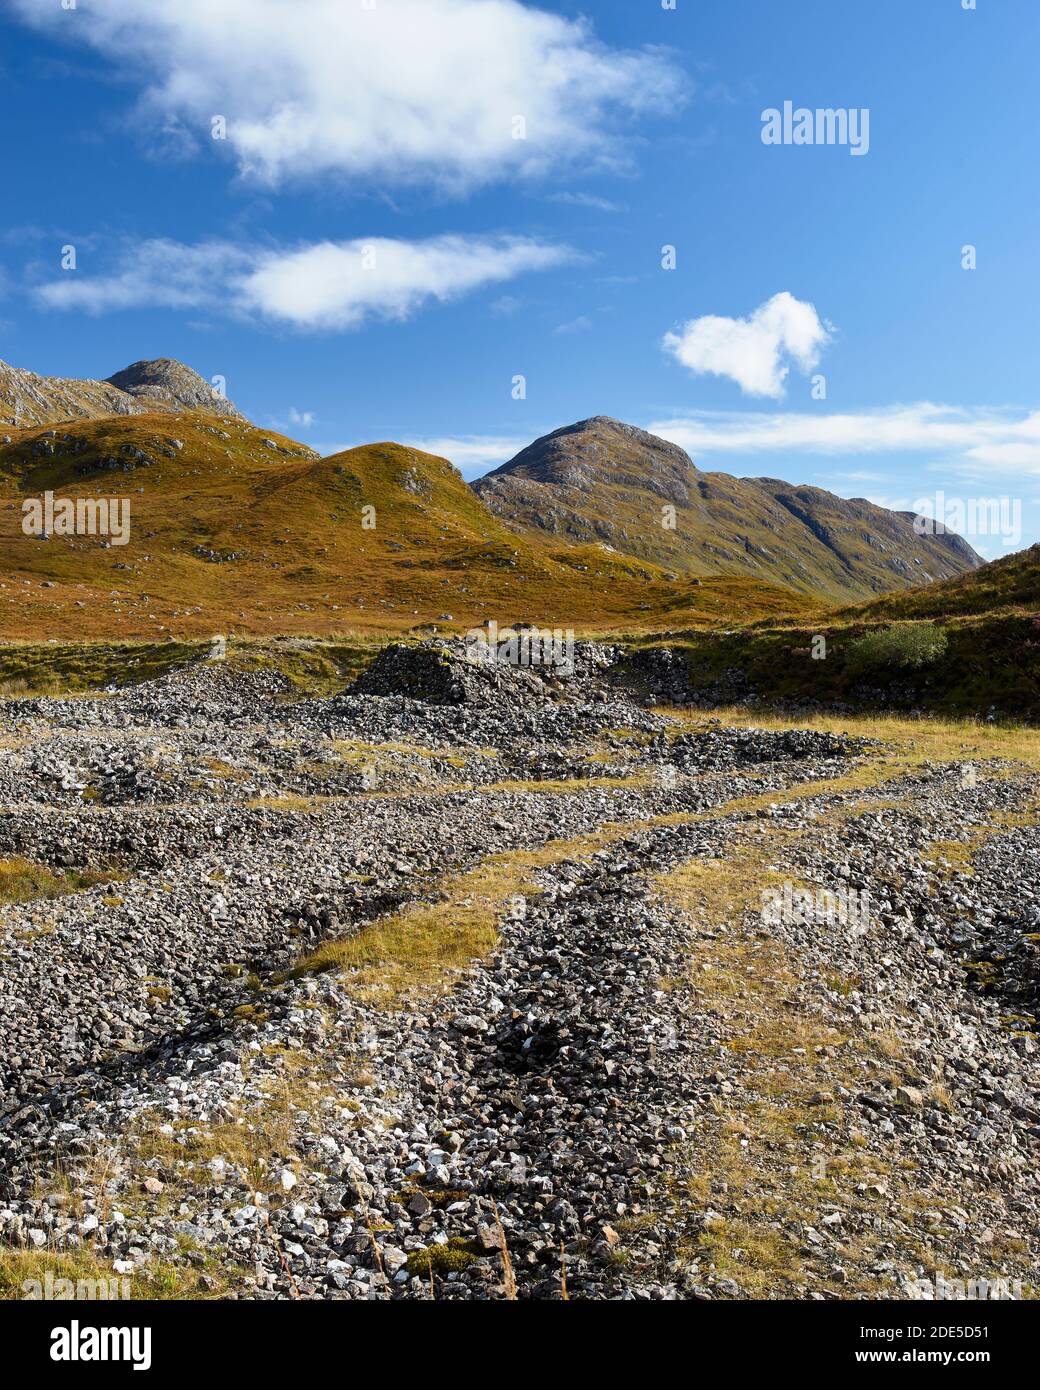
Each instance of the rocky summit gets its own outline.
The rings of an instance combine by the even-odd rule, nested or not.
[[[138,362],[104,380],[80,380],[41,375],[0,362],[0,423],[21,429],[78,420],[96,420],[111,416],[130,416],[156,412],[167,414],[194,409],[240,418],[236,409],[196,372],[176,360],[165,358]]]
[[[119,1277],[136,1296],[308,1300],[933,1298],[937,1272],[1031,1289],[1040,1250],[1036,1014],[1040,993],[1040,764],[1031,745],[1008,729],[981,741],[964,727],[832,718],[757,722],[750,713],[656,706],[640,697],[617,648],[580,642],[566,674],[477,667],[456,644],[387,648],[360,677],[330,695],[305,694],[277,671],[238,669],[223,647],[156,678],[78,698],[25,697],[0,704],[0,1274],[6,1293],[58,1258],[71,1277]]]

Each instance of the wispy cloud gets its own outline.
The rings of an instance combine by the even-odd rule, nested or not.
[[[604,198],[586,193],[565,191],[550,195],[550,201],[580,208],[610,213],[624,211],[623,205]]]
[[[492,302],[490,306],[491,313],[498,317],[510,317],[520,309],[522,302],[519,298],[509,295],[502,295]]]
[[[555,336],[566,336],[589,331],[593,328],[592,319],[586,315],[581,315],[571,320],[563,322],[556,326],[553,331]]]
[[[662,346],[693,373],[725,376],[735,381],[746,395],[782,398],[792,362],[805,374],[814,369],[831,337],[831,327],[822,321],[813,305],[799,300],[786,291],[770,298],[745,319],[711,315],[690,320],[677,331],[666,334]]]
[[[189,246],[169,239],[157,238],[138,243],[123,242],[113,270],[96,276],[82,269],[62,273],[60,278],[36,287],[34,293],[39,302],[50,309],[79,309],[92,314],[146,307],[192,309],[202,307],[219,309],[229,284],[247,275],[252,258],[247,250],[225,241],[209,241]]]
[[[865,470],[839,470],[816,474],[818,478],[829,480],[830,485],[840,482],[845,483],[882,483],[886,481],[886,476],[882,473]]]
[[[140,86],[142,110],[156,128],[179,131],[214,149],[230,149],[242,175],[271,187],[335,174],[380,183],[432,182],[455,188],[543,173],[557,167],[620,164],[624,157],[623,122],[634,116],[675,113],[684,100],[688,82],[674,60],[661,49],[617,50],[598,41],[590,25],[512,0],[383,0],[369,6],[353,0],[181,0],[174,4],[141,4],[139,0],[89,0],[71,17],[55,0],[10,0],[23,19],[98,49]],[[210,141],[214,115],[226,117],[226,143]]]
[[[857,413],[811,414],[807,413],[701,412],[658,420],[648,425],[649,430],[682,446],[694,456],[737,454],[748,456],[781,452],[808,452],[826,455],[933,455],[928,470],[966,478],[1019,475],[1040,476],[1040,412],[989,408],[962,408],[923,402]],[[867,481],[870,473],[857,475]]]
[[[449,460],[468,478],[475,478],[511,459],[532,441],[526,437],[467,435],[456,437],[415,438],[404,441],[409,446]]]
[[[273,416],[268,418],[268,426],[276,431],[288,434],[292,434],[295,430],[309,430],[316,424],[317,418],[315,412],[307,410],[300,410],[290,405],[284,417]]]
[[[526,238],[447,235],[420,241],[377,238],[318,243],[290,249],[251,247],[224,241],[212,241],[191,246],[163,239],[125,245],[114,269],[95,278],[76,270],[35,289],[38,298],[46,307],[99,314],[110,310],[151,307],[204,309],[256,317],[311,330],[353,329],[370,319],[405,320],[429,301],[446,302],[486,285],[498,284],[527,271],[547,270],[575,259],[571,249]]]

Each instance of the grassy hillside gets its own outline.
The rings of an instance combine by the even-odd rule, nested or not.
[[[546,545],[518,537],[491,515],[448,462],[395,444],[373,444],[321,460],[305,447],[236,419],[191,412],[76,422],[59,428],[10,429],[0,450],[0,638],[36,641],[116,637],[165,641],[213,634],[399,632],[426,627],[465,629],[489,618],[598,630],[620,627],[681,626],[814,612],[818,603],[743,576],[702,582],[669,579],[659,567],[596,545]],[[128,546],[109,545],[101,536],[35,538],[22,533],[22,501],[49,490],[61,497],[130,499],[132,530]]]
[[[158,643],[95,640],[44,643],[0,642],[0,697],[76,694],[138,684],[204,659],[213,646],[208,640]],[[266,671],[286,676],[294,692],[321,696],[339,691],[365,668],[381,647],[381,639],[300,637],[232,639],[227,645],[223,668],[243,672]]]
[[[802,707],[918,710],[954,716],[972,716],[1040,722],[1040,621],[1031,616],[992,615],[937,625],[945,635],[945,648],[935,659],[918,667],[856,661],[857,644],[867,633],[891,630],[889,624],[827,623],[816,625],[755,626],[723,632],[694,630],[651,639],[633,636],[630,666],[635,673],[644,669],[646,655],[656,647],[670,647],[682,664],[691,692],[710,703],[748,700],[761,706],[781,702]],[[826,640],[826,658],[813,660],[813,638]]]
[[[907,619],[945,617],[1007,611],[1040,610],[1040,544],[1029,549],[1003,558],[957,578],[887,596],[854,609],[843,611],[843,616],[877,619],[886,618]]]

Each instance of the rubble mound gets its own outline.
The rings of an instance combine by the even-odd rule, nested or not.
[[[351,695],[402,696],[436,705],[487,705],[519,698],[546,698],[549,693],[546,682],[535,671],[500,661],[481,661],[468,652],[463,644],[422,643],[417,645],[395,644],[385,648],[349,689]]]

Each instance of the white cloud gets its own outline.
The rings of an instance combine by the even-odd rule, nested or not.
[[[831,336],[830,327],[821,321],[814,306],[782,291],[757,308],[749,317],[740,319],[711,315],[688,321],[679,331],[666,334],[662,346],[694,373],[724,376],[736,382],[745,394],[782,398],[791,360],[805,374],[814,369]]]
[[[885,475],[867,470],[848,470],[815,475],[819,477],[829,479],[832,484],[838,481],[849,483],[880,483],[886,481]]]
[[[78,270],[63,272],[60,278],[36,288],[36,296],[49,308],[78,309],[95,314],[113,310],[146,307],[179,308],[219,308],[223,290],[233,277],[245,273],[249,264],[248,252],[227,242],[212,241],[189,246],[167,239],[154,239],[139,243],[124,243],[116,271],[106,275],[92,276],[81,261]]]
[[[310,328],[354,328],[371,316],[403,320],[430,298],[444,302],[483,285],[506,281],[525,271],[549,269],[573,258],[567,249],[521,238],[486,239],[477,237],[442,236],[425,241],[410,242],[380,238],[342,243],[324,242],[295,251],[266,254],[238,286],[241,305],[263,315]]]
[[[354,329],[370,318],[404,320],[430,300],[446,302],[482,286],[504,282],[525,271],[546,270],[575,259],[569,248],[522,238],[444,235],[419,242],[380,238],[318,243],[292,249],[252,248],[219,240],[190,246],[162,239],[126,245],[113,272],[92,278],[80,269],[36,289],[37,296],[46,307],[101,313],[108,310],[145,307],[200,308],[256,316],[310,330]]]
[[[138,0],[91,0],[72,15],[53,0],[11,0],[16,13],[66,40],[83,38],[141,84],[143,109],[157,127],[183,125],[208,145],[214,116],[227,118],[227,141],[242,174],[270,186],[335,174],[386,183],[433,182],[455,189],[567,167],[623,163],[618,137],[619,118],[674,111],[682,102],[687,80],[662,49],[618,50],[598,42],[587,20],[573,20],[512,0],[379,0],[369,8],[357,0],[192,0],[143,4]],[[515,118],[526,123],[526,139],[515,139]]]
[[[295,426],[307,428],[313,426],[316,420],[316,414],[312,411],[299,411],[296,407],[290,406],[288,413],[289,423]]]
[[[468,478],[478,477],[512,458],[531,442],[529,438],[493,436],[468,435],[459,437],[415,438],[404,441],[411,447],[450,460]]]
[[[857,413],[812,414],[806,413],[703,412],[651,422],[647,429],[680,445],[693,455],[727,453],[751,454],[805,450],[826,455],[902,453],[942,454],[941,469],[982,476],[1000,471],[1040,474],[1040,412],[1026,413],[988,408],[965,409],[925,402]]]
[[[1008,439],[1004,441],[990,439],[968,450],[969,468],[977,464],[990,467],[995,471],[1019,471],[1029,474],[1040,474],[1040,414],[1035,414],[1023,423],[1024,428],[1017,432],[1021,437]]]

